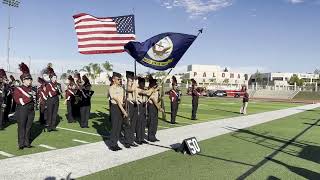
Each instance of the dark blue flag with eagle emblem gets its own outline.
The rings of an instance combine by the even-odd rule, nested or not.
[[[155,36],[149,39],[144,42],[135,42],[131,41],[124,46],[124,48],[136,61],[145,66],[153,69],[162,71],[166,70],[170,68],[174,68],[181,58],[197,37],[197,36],[193,35],[177,33],[167,32],[168,33],[163,33]]]

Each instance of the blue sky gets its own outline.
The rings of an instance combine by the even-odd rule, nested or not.
[[[114,69],[118,71],[133,70],[133,59],[127,54],[83,55],[78,53],[77,44],[72,15],[82,12],[102,17],[125,15],[134,12],[136,21],[136,33],[138,41],[143,41],[159,33],[166,32],[175,32],[195,34],[199,28],[204,27],[204,32],[196,41],[178,64],[177,71],[186,71],[186,64],[213,64],[230,67],[236,71],[253,72],[258,69],[263,72],[269,71],[276,72],[313,72],[315,68],[320,68],[320,0],[116,0],[78,0],[74,1],[58,0],[22,0],[19,9],[10,9],[12,18],[11,64],[12,70],[17,71],[17,64],[23,60],[28,64],[31,56],[31,72],[38,71],[45,67],[49,61],[53,63],[57,72],[68,69],[78,69],[91,62],[101,63],[107,60],[114,64]],[[0,4],[0,66],[6,69],[6,49],[8,9],[5,5]],[[148,70],[138,64],[138,69],[141,73]]]

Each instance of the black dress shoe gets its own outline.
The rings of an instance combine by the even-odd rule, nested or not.
[[[143,140],[140,142],[144,144],[149,144],[147,141]]]
[[[155,138],[154,140],[157,141],[161,141],[159,139]]]
[[[125,149],[126,148],[130,148],[130,144],[124,144]]]
[[[19,147],[19,150],[23,150],[24,149],[23,145],[22,147]]]
[[[112,151],[117,151],[117,148],[115,146],[111,146],[109,149]]]
[[[140,145],[144,144],[140,141],[137,141],[135,142],[139,145]]]
[[[130,146],[134,147],[138,147],[138,145],[134,143],[131,143]]]
[[[4,128],[2,127],[0,127],[0,130],[4,130]]]
[[[115,146],[116,150],[121,150],[123,149],[118,146]]]

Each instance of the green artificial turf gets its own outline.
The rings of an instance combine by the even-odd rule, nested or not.
[[[163,153],[132,162],[80,178],[81,180],[92,179],[98,180],[107,179],[117,179],[144,180],[151,179],[155,180],[160,179],[191,180],[206,179],[210,180],[233,179],[266,179],[270,180],[281,179],[320,179],[320,121],[319,117],[320,113],[320,109],[316,109],[274,121],[213,138],[200,142],[201,151],[200,154],[194,156],[186,155],[170,150]]]
[[[89,128],[85,129],[80,128],[78,123],[68,124],[65,116],[66,110],[66,106],[64,105],[62,100],[60,101],[59,112],[60,122],[58,127],[81,131],[85,132],[94,133],[94,135],[86,134],[60,129],[56,132],[42,132],[41,127],[37,122],[39,117],[37,111],[32,130],[33,148],[20,151],[17,148],[17,126],[14,122],[3,131],[0,131],[0,150],[17,156],[22,155],[45,151],[49,150],[37,145],[43,144],[58,148],[63,148],[81,145],[80,143],[71,140],[76,139],[87,141],[91,143],[103,140],[103,138],[98,135],[107,136],[110,129],[110,125],[108,111],[107,98],[105,97],[107,86],[94,86],[95,93],[92,99],[92,103],[91,114],[89,122]],[[190,121],[191,113],[191,96],[183,96],[179,109],[177,119],[177,124],[173,125],[170,124],[170,106],[169,99],[166,95],[165,100],[167,120],[162,119],[161,113],[159,113],[159,130],[166,128],[170,128],[219,119],[238,116],[241,103],[241,99],[205,98],[200,98],[198,112],[198,121]],[[248,114],[250,114],[287,108],[302,105],[300,104],[295,104],[275,102],[261,102],[257,101],[249,103]],[[0,155],[0,159],[8,158]]]

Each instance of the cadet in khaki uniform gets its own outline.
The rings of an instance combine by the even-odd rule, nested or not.
[[[145,92],[145,79],[141,77],[139,77],[138,80],[138,86],[137,90],[138,94],[137,96],[138,112],[138,117],[136,127],[136,143],[139,144],[148,143],[144,140],[145,134],[145,129],[147,124],[146,113],[146,106],[147,96]]]
[[[126,111],[128,112],[128,116],[130,123],[131,124],[127,124],[124,128],[124,132],[125,140],[124,146],[129,149],[132,145],[134,147],[138,146],[134,143],[135,138],[136,124],[137,124],[138,114],[137,93],[137,88],[135,83],[134,82],[134,72],[128,71],[126,71],[127,82],[126,97]]]
[[[158,111],[164,112],[159,103],[159,94],[157,86],[157,80],[155,79],[150,78],[149,81],[149,90],[153,91],[152,92],[149,97],[147,106],[148,110],[148,122],[149,120],[148,127],[148,141],[152,142],[159,141],[156,137],[158,122]]]
[[[125,118],[129,116],[123,107],[124,103],[123,104],[124,96],[124,91],[122,87],[120,86],[120,82],[121,74],[114,72],[112,77],[113,83],[113,84],[109,89],[109,95],[111,103],[110,104],[110,111],[112,127],[111,131],[110,140],[110,150],[115,151],[121,150],[121,149],[118,145],[119,138],[123,121],[124,117]]]

